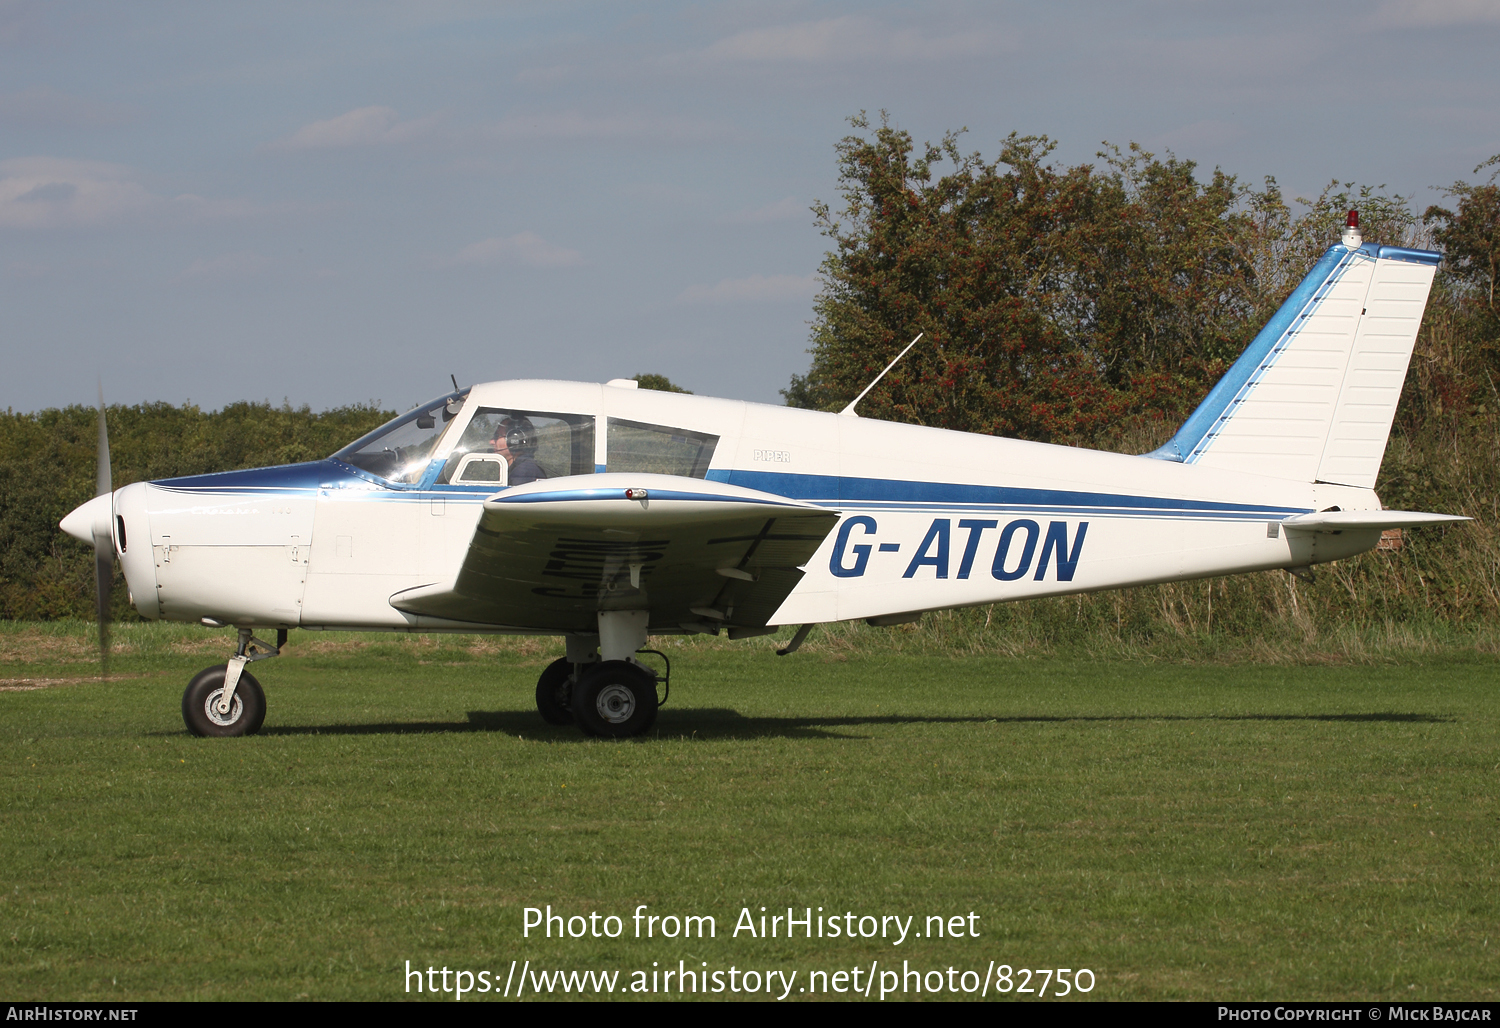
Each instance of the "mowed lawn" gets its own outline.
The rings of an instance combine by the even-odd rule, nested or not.
[[[265,731],[249,740],[196,740],[181,725],[180,692],[194,671],[227,655],[228,634],[148,625],[127,630],[109,681],[90,680],[85,627],[47,631],[10,627],[0,637],[0,990],[5,999],[406,999],[406,964],[505,975],[510,967],[621,970],[620,993],[634,970],[783,971],[882,969],[1090,968],[1096,999],[1496,999],[1500,994],[1500,801],[1500,669],[1493,658],[1459,652],[1402,663],[1288,667],[1194,665],[1055,658],[938,657],[817,647],[777,659],[771,641],[671,647],[676,683],[653,734],[613,744],[541,724],[531,694],[552,646],[295,635],[287,656],[252,666],[269,696]],[[742,910],[784,912],[884,917],[976,915],[977,938],[796,938],[731,935]],[[561,915],[620,915],[622,938],[522,938],[523,908],[550,906]],[[643,903],[649,915],[714,915],[716,938],[635,939],[630,915]]]

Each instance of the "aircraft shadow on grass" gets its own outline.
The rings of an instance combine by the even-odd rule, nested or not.
[[[893,714],[834,717],[751,717],[727,708],[663,709],[646,738],[680,737],[710,740],[769,738],[859,739],[868,737],[837,730],[910,724],[1037,724],[1163,722],[1211,722],[1452,723],[1453,717],[1421,713],[1395,712],[1305,714],[1087,715],[926,716]],[[260,734],[269,736],[320,735],[412,734],[494,732],[560,742],[580,743],[589,741],[573,729],[542,724],[533,710],[469,711],[466,721],[396,722],[265,727]]]

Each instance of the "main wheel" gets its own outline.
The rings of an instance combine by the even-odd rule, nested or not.
[[[574,722],[570,706],[575,683],[573,664],[564,657],[555,661],[544,670],[538,680],[536,691],[536,705],[543,720],[552,725],[568,725]]]
[[[202,737],[225,737],[251,735],[261,728],[266,712],[266,702],[260,683],[247,671],[242,670],[228,714],[220,714],[218,707],[227,672],[227,664],[206,668],[193,678],[183,694],[182,711],[187,728],[192,734]]]
[[[658,709],[655,676],[629,661],[618,660],[599,663],[583,675],[574,690],[572,712],[580,728],[588,734],[608,738],[625,738],[644,733],[654,723]]]

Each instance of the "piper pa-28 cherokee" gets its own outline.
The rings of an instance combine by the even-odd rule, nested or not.
[[[1385,529],[1466,519],[1383,509],[1373,488],[1440,253],[1362,243],[1352,211],[1349,226],[1165,447],[1131,456],[862,419],[849,407],[837,414],[638,389],[635,382],[506,381],[474,385],[413,409],[322,461],[110,487],[101,401],[100,494],[68,515],[61,528],[97,548],[103,607],[113,557],[120,559],[135,608],[145,617],[238,628],[235,656],[195,676],[182,699],[186,726],[199,736],[253,734],[265,718],[265,695],[245,664],[278,654],[289,628],[563,635],[566,653],[541,674],[535,698],[543,719],[609,738],[639,734],[655,721],[661,677],[638,658],[650,635],[722,632],[735,639],[801,625],[782,653],[797,649],[813,624],[854,619],[887,626],[918,619],[924,611],[1279,568],[1296,571],[1372,549]],[[276,646],[255,636],[276,630]]]

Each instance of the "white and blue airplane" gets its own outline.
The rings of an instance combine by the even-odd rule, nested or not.
[[[1281,568],[1296,571],[1372,549],[1385,529],[1466,520],[1441,514],[1384,510],[1373,488],[1440,253],[1362,243],[1352,211],[1349,226],[1165,447],[1133,456],[862,419],[851,405],[837,414],[638,389],[635,382],[502,381],[471,386],[417,407],[320,461],[111,487],[101,403],[101,492],[60,524],[99,554],[102,610],[113,557],[121,561],[133,604],[143,617],[237,628],[235,655],[193,678],[182,699],[185,723],[196,735],[243,736],[261,728],[266,699],[245,664],[279,654],[289,629],[562,635],[565,653],[541,674],[535,699],[542,718],[606,738],[637,735],[654,723],[662,679],[638,657],[650,636],[707,632],[741,639],[801,625],[781,654],[796,650],[814,624],[859,619],[886,626],[917,620],[925,611]]]

